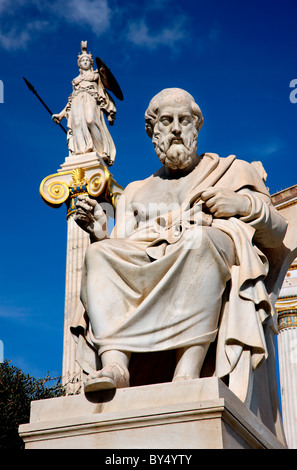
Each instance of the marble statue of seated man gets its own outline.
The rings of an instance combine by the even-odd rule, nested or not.
[[[287,223],[272,205],[268,190],[254,166],[231,155],[224,158],[212,153],[197,155],[197,138],[203,123],[202,113],[192,96],[184,90],[173,88],[163,90],[152,99],[145,114],[146,131],[151,138],[162,167],[147,179],[129,184],[118,201],[115,227],[109,236],[106,216],[100,205],[94,199],[81,197],[77,203],[76,223],[90,234],[92,242],[86,252],[81,292],[81,298],[85,311],[84,340],[100,358],[100,370],[89,372],[85,387],[87,391],[129,386],[129,361],[132,353],[177,350],[177,355],[173,381],[198,378],[210,344],[216,340],[215,376],[224,377],[234,369],[244,349],[250,349],[252,368],[256,368],[268,356],[262,326],[271,316],[271,303],[264,284],[268,271],[268,261],[261,249],[279,247],[285,235]]]

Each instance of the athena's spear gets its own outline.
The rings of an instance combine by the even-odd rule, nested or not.
[[[30,91],[32,91],[35,95],[40,101],[46,109],[51,115],[52,117],[53,113],[51,111],[38,94],[32,84],[27,80],[23,77],[24,80]],[[65,133],[67,134],[67,130],[59,123],[58,124]]]

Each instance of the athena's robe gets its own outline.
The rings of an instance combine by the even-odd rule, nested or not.
[[[73,81],[73,92],[69,98],[67,107],[68,143],[69,150],[74,154],[81,154],[93,151],[97,152],[102,158],[108,158],[112,164],[114,161],[116,152],[114,144],[106,125],[104,115],[112,122],[115,117],[116,109],[113,101],[102,85],[98,71],[89,71],[77,77]]]
[[[219,377],[227,375],[235,368],[244,347],[250,350],[253,369],[257,367],[267,355],[263,324],[272,319],[272,308],[264,283],[269,268],[267,259],[261,250],[266,247],[273,248],[280,245],[285,234],[287,224],[273,206],[267,189],[255,168],[250,164],[237,159],[232,155],[223,159],[214,154],[204,154],[200,162],[191,173],[177,180],[166,180],[160,171],[143,181],[130,183],[119,200],[115,228],[110,238],[92,244],[87,250],[82,283],[82,299],[85,311],[83,315],[78,311],[73,321],[72,331],[78,339],[78,359],[83,369],[89,374],[95,367],[94,356],[110,349],[137,352],[161,351],[217,341],[216,366],[215,374]],[[201,193],[208,187],[224,188],[245,194],[250,200],[252,209],[248,217],[214,218],[209,214],[206,225],[201,225],[201,212],[204,208],[200,200]]]

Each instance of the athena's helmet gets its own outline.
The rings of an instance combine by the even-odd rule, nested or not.
[[[93,58],[91,52],[87,53],[87,41],[81,41],[81,53],[78,54],[78,60],[77,62],[80,69],[80,62],[83,57],[88,57],[91,63],[91,67],[93,67]]]

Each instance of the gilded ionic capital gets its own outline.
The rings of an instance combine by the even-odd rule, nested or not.
[[[285,329],[292,328],[297,328],[297,264],[295,260],[290,267],[285,277],[280,294],[275,306],[277,312],[278,322],[278,330],[281,331]]]
[[[297,328],[297,296],[293,295],[279,298],[275,305],[277,313],[278,321],[278,329],[279,331],[290,328]]]
[[[100,201],[104,201],[112,204],[115,210],[117,198],[122,192],[123,188],[117,184],[106,166],[99,165],[95,168],[86,168],[78,167],[68,171],[64,171],[50,175],[43,179],[40,185],[40,194],[45,203],[51,207],[56,208],[60,207],[65,203],[67,207],[67,218],[74,214],[76,210],[76,203],[78,195],[87,195]]]

